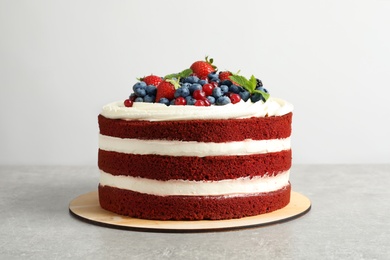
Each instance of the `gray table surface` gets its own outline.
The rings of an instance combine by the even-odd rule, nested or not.
[[[68,208],[69,202],[77,196],[96,189],[98,182],[98,171],[96,166],[0,166],[0,259],[114,259],[118,258],[135,259],[318,259],[390,259],[390,165],[294,165],[291,174],[291,180],[294,190],[307,196],[312,202],[312,209],[302,217],[286,222],[267,226],[231,231],[199,233],[161,233],[121,230],[98,226],[81,221],[70,215]]]

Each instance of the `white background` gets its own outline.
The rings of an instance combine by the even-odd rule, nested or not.
[[[390,163],[390,90],[390,0],[268,1],[222,0],[172,1],[143,0],[125,1],[0,1],[0,164],[61,164],[66,165],[97,164],[98,113],[103,105],[112,101],[126,99],[136,78],[152,73],[163,75],[189,67],[192,62],[208,55],[213,57],[217,66],[249,76],[253,74],[260,78],[273,96],[284,98],[294,104],[293,137],[293,163]]]

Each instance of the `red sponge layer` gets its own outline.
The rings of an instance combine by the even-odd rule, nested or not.
[[[101,134],[116,137],[124,138],[147,139],[156,139],[208,142],[217,142],[215,143],[234,141],[242,141],[246,139],[263,140],[287,138],[291,135],[292,112],[282,116],[260,117],[256,117],[243,119],[225,120],[193,120],[171,121],[147,121],[131,120],[109,119],[101,115],[98,116],[98,120]]]
[[[234,179],[242,177],[255,176],[262,176],[267,173],[274,174],[290,169],[291,165],[291,150],[286,150],[272,153],[240,156],[220,156],[190,157],[186,156],[178,157],[154,155],[144,155],[126,154],[108,151],[99,150],[98,159],[98,165],[100,169],[113,175],[126,175],[160,180],[179,179],[202,181],[203,180],[213,180]]]
[[[250,196],[233,197],[211,196],[206,197],[194,196],[158,196],[146,194],[115,188],[108,186],[99,186],[99,199],[101,207],[107,210],[118,214],[137,218],[163,220],[201,220],[205,219],[218,220],[253,216],[274,211],[284,207],[288,204],[290,200],[291,187],[290,184],[282,189],[268,193],[262,193]]]

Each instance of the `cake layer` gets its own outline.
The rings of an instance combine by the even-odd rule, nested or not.
[[[179,157],[175,156],[145,155],[126,154],[116,152],[106,151],[99,149],[98,156],[98,167],[105,172],[115,175],[125,175],[144,178],[162,180],[178,179],[195,180],[214,180],[233,179],[243,177],[263,176],[266,174],[276,174],[283,171],[289,170],[291,166],[291,150],[285,150],[278,152],[261,154],[237,156],[208,156],[204,157],[184,156]]]
[[[192,120],[170,121],[146,121],[132,120],[110,119],[99,114],[98,119],[100,130],[100,134],[114,137],[135,139],[170,140],[223,143],[222,142],[242,141],[247,139],[258,140],[281,139],[290,137],[291,133],[292,112],[282,116],[260,117],[231,120],[214,119],[206,120]]]
[[[250,177],[243,177],[235,179],[227,179],[216,181],[194,181],[174,179],[165,181],[128,176],[118,175],[112,175],[103,171],[100,171],[100,185],[113,187],[148,194],[162,196],[171,196],[175,195],[186,196],[213,196],[217,195],[234,196],[240,196],[264,192],[270,192],[278,190],[287,185],[289,181],[289,171],[280,172],[276,175],[269,175]]]
[[[246,217],[257,215],[274,211],[283,207],[289,203],[291,190],[290,183],[288,185],[279,190],[272,192],[255,194],[248,196],[231,197],[221,196],[159,196],[151,195],[105,186],[99,185],[99,201],[102,208],[118,214],[144,219],[173,220],[195,220],[210,219],[214,220]]]
[[[291,149],[291,145],[290,138],[265,140],[248,140],[233,142],[217,143],[207,142],[181,141],[155,140],[145,140],[121,138],[102,135],[99,135],[99,149],[107,151],[111,151],[130,154],[138,154],[142,155],[149,154],[176,156],[196,156],[200,157],[209,156],[246,155],[267,153],[274,152]]]

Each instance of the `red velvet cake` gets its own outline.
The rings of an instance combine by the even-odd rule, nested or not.
[[[290,140],[293,105],[283,100],[270,97],[260,81],[253,76],[249,79],[227,72],[217,72],[208,60],[204,62],[195,62],[190,69],[161,78],[152,75],[144,78],[135,84],[129,99],[105,105],[98,119],[100,131],[99,140],[98,165],[100,170],[99,201],[102,208],[119,214],[137,218],[161,220],[200,220],[207,219],[216,220],[247,217],[270,212],[284,207],[289,203],[291,188],[289,181],[289,174],[291,166],[291,149]]]

